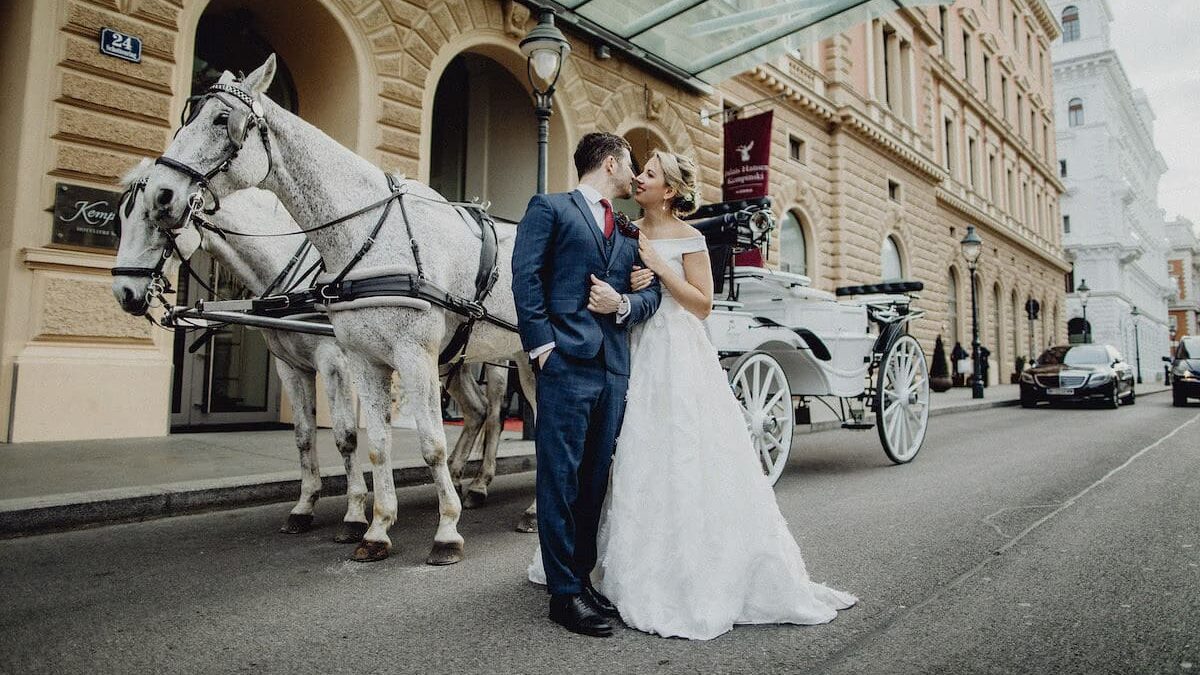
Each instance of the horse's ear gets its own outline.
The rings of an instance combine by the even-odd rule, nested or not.
[[[272,82],[276,72],[276,55],[272,53],[262,65],[247,76],[243,82],[247,88],[261,94],[266,92]]]

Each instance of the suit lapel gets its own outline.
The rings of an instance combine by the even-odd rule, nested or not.
[[[617,228],[613,235],[615,237],[612,248],[610,261],[619,259],[619,252],[624,244],[628,241],[624,234],[620,232],[619,228]]]
[[[587,202],[579,190],[572,190],[570,194],[574,203],[581,213],[589,231],[592,235],[599,249],[601,256],[607,261],[608,257],[602,234],[593,217]]]

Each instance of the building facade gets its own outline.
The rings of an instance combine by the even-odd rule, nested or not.
[[[7,264],[0,273],[0,423],[9,441],[161,435],[172,427],[287,419],[265,350],[253,331],[230,329],[192,353],[189,340],[122,313],[110,294],[111,251],[60,243],[51,215],[58,192],[80,188],[116,190],[123,172],[166,149],[187,97],[224,69],[248,71],[274,51],[282,66],[271,96],[379,166],[428,182],[452,199],[487,199],[498,217],[517,220],[536,181],[536,125],[519,41],[535,23],[526,5],[510,0],[14,0],[0,8],[6,103],[0,114],[0,147],[9,160],[0,170],[0,233]],[[1058,29],[1043,0],[966,0],[949,7],[904,10],[759,67],[704,93],[664,78],[634,60],[599,49],[590,37],[563,28],[573,47],[558,83],[550,132],[549,189],[565,190],[574,182],[570,149],[589,130],[609,130],[627,137],[639,157],[655,146],[693,155],[700,162],[703,200],[719,200],[723,134],[712,113],[766,99],[775,113],[770,185],[780,225],[766,264],[805,273],[821,288],[901,277],[926,282],[917,305],[928,313],[913,329],[929,353],[936,335],[970,344],[970,282],[957,244],[971,224],[987,242],[977,281],[981,342],[992,351],[991,380],[1008,379],[1013,359],[1065,338],[1062,277],[1068,267],[1060,248],[1053,132],[1048,49]],[[97,40],[106,26],[143,40],[139,64],[101,54]],[[211,265],[200,272],[236,293],[225,272]],[[1044,308],[1036,321],[1026,320],[1023,306],[1033,298]],[[180,279],[180,300],[202,297]]]
[[[1112,344],[1133,363],[1141,353],[1142,377],[1162,377],[1160,357],[1168,351],[1168,311],[1167,240],[1163,214],[1158,205],[1158,184],[1167,167],[1153,141],[1153,112],[1143,92],[1132,87],[1110,42],[1112,15],[1107,0],[1057,0],[1051,4],[1063,24],[1063,37],[1053,47],[1059,170],[1068,189],[1062,200],[1063,245],[1074,264],[1074,284],[1085,282],[1090,291],[1085,314],[1093,342]],[[1068,295],[1069,316],[1083,320],[1084,309],[1077,293]]]
[[[1165,224],[1170,248],[1167,261],[1170,282],[1169,317],[1168,331],[1172,349],[1181,337],[1200,334],[1200,237],[1191,221],[1181,216]]]
[[[1057,178],[1049,49],[1059,30],[1044,1],[976,0],[900,12],[851,30],[781,63],[767,64],[720,87],[728,102],[747,102],[777,95],[771,192],[781,216],[779,236],[773,242],[767,262],[807,274],[822,289],[899,277],[925,282],[917,306],[928,313],[912,329],[930,354],[934,339],[941,334],[949,351],[956,342],[971,350],[971,276],[960,251],[960,241],[971,224],[986,243],[974,282],[980,342],[990,352],[989,382],[1009,382],[1017,358],[1035,356],[1048,345],[1065,340],[1064,275],[1068,271],[1057,226],[1059,196],[1065,188]],[[1036,319],[1030,321],[1025,308],[1031,299],[1041,307]]]

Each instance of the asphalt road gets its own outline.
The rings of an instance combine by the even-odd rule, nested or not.
[[[624,629],[608,640],[573,636],[545,619],[545,594],[523,580],[534,538],[510,530],[531,495],[532,474],[498,478],[487,509],[465,513],[460,529],[467,539],[467,561],[444,569],[422,565],[437,520],[433,491],[427,486],[400,491],[401,519],[393,530],[394,557],[371,566],[348,562],[349,547],[330,541],[344,501],[330,498],[318,507],[319,528],[303,536],[276,534],[289,505],[268,506],[0,542],[0,672],[109,673],[337,672],[440,673],[1074,673],[1200,673],[1200,406],[1174,409],[1161,393],[1119,410],[1005,408],[933,418],[926,445],[912,464],[896,468],[886,461],[873,432],[830,432],[797,436],[796,453],[776,492],[814,578],[862,597],[861,603],[825,627],[745,626],[708,643],[663,639]]]

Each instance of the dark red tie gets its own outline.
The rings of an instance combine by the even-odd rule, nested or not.
[[[614,229],[614,221],[612,208],[610,202],[606,199],[601,199],[599,202],[604,209],[604,225],[603,232],[606,239],[612,236]]]

